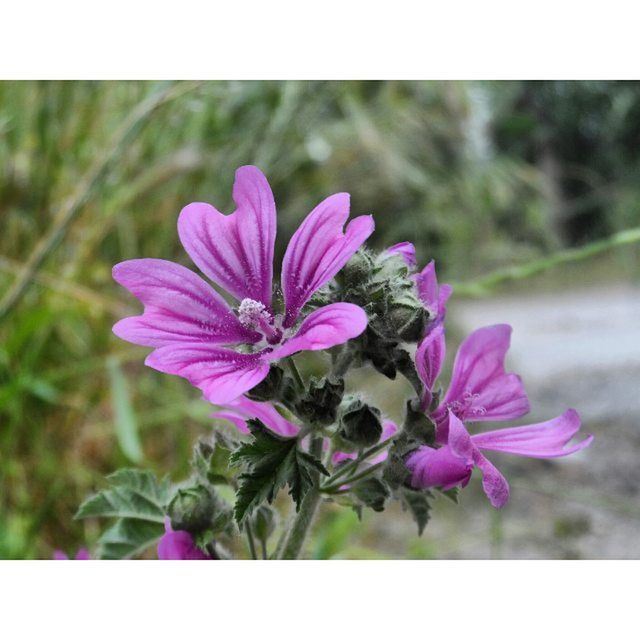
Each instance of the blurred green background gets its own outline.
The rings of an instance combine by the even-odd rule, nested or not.
[[[97,525],[71,519],[80,501],[119,465],[143,465],[178,479],[186,472],[192,442],[211,428],[209,409],[187,383],[143,367],[144,350],[123,343],[110,334],[113,322],[137,310],[136,302],[110,280],[111,267],[122,259],[157,256],[190,264],[176,237],[176,215],[189,201],[208,201],[229,212],[234,168],[255,163],[267,174],[278,204],[278,257],[302,217],[321,199],[337,191],[350,191],[353,214],[374,213],[377,228],[371,243],[380,248],[405,239],[415,242],[421,264],[435,256],[442,279],[463,283],[500,269],[549,257],[640,225],[640,83],[614,82],[181,82],[0,82],[0,554],[4,558],[50,557],[54,547],[72,551],[97,539]],[[479,500],[474,510],[483,511],[482,550],[451,548],[450,534],[437,529],[418,540],[409,519],[394,511],[388,516],[402,531],[387,531],[386,515],[367,518],[361,529],[352,513],[326,508],[311,554],[317,557],[454,557],[492,554],[505,535],[501,519]],[[568,287],[637,281],[638,252],[632,245],[495,289],[496,294],[527,294],[533,290],[564,292]],[[565,522],[554,514],[549,535],[561,545],[548,556],[566,555],[563,539],[582,535],[580,513]],[[435,515],[464,528],[446,504]],[[634,508],[625,511],[637,526]]]

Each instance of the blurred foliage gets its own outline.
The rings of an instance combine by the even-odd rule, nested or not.
[[[279,211],[277,252],[280,257],[294,228],[319,200],[338,190],[351,192],[353,214],[374,212],[377,228],[373,241],[378,248],[406,239],[415,242],[422,263],[435,256],[448,278],[466,280],[495,268],[550,254],[555,249],[640,223],[639,83],[211,82],[197,84],[163,104],[140,123],[140,129],[115,154],[67,227],[56,227],[59,209],[89,181],[88,168],[111,149],[116,131],[143,100],[167,87],[168,83],[128,82],[0,82],[0,296],[5,294],[42,239],[55,232],[61,236],[0,328],[0,557],[48,557],[56,546],[71,550],[97,539],[96,524],[72,521],[73,512],[104,475],[143,457],[152,470],[178,477],[184,474],[194,438],[211,428],[210,411],[186,383],[145,369],[142,363],[144,351],[116,340],[109,331],[114,321],[137,307],[111,280],[111,266],[124,259],[146,256],[189,262],[178,242],[175,225],[180,208],[191,201],[208,201],[229,212],[234,169],[247,162],[259,165],[271,181]],[[314,552],[317,558],[342,554],[354,523],[351,515],[327,517],[329,532],[320,534]],[[431,548],[416,546],[413,557],[432,555]]]

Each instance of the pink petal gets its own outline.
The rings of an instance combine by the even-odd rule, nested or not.
[[[451,286],[446,284],[439,286],[435,269],[435,263],[432,259],[424,268],[420,273],[415,276],[418,293],[419,298],[436,322],[442,322],[446,314],[446,303],[452,292]]]
[[[470,465],[473,461],[473,446],[471,438],[469,434],[461,421],[450,411],[449,414],[449,426],[448,445],[454,455],[464,460]]]
[[[60,550],[55,550],[53,554],[53,559],[56,560],[69,560],[69,559],[68,555],[64,552]]]
[[[518,427],[502,429],[477,434],[472,436],[472,441],[478,448],[537,458],[551,458],[569,455],[590,445],[594,437],[590,435],[578,443],[568,447],[566,445],[579,431],[581,424],[579,415],[575,410],[570,409],[560,416],[545,422]]]
[[[415,247],[412,243],[404,241],[396,244],[386,249],[385,253],[390,254],[397,254],[401,256],[406,264],[410,269],[414,269],[417,264]]]
[[[474,461],[476,465],[481,471],[483,475],[483,487],[484,491],[492,505],[496,508],[502,508],[507,502],[509,498],[509,486],[507,481],[496,467],[476,449],[474,453]]]
[[[434,385],[441,371],[444,362],[446,351],[446,346],[443,325],[439,325],[426,336],[419,345],[415,357],[415,362],[417,371],[420,378],[423,383],[428,396],[426,406],[430,403],[431,395]]]
[[[475,331],[466,338],[458,350],[454,363],[451,383],[442,404],[451,407],[459,417],[466,421],[508,420],[522,416],[529,411],[529,402],[519,377],[505,372],[505,357],[510,343],[511,327],[505,324],[481,328]]]
[[[231,215],[224,215],[212,206],[204,203],[192,203],[183,209],[178,219],[178,231],[183,246],[194,262],[209,278],[239,299],[249,298],[261,302],[269,309],[271,303],[274,245],[276,232],[276,214],[274,198],[267,180],[257,167],[244,166],[237,169],[233,191],[233,198],[237,208]]]
[[[326,198],[307,216],[291,239],[284,256],[281,279],[286,308],[285,328],[293,325],[302,307],[316,291],[334,277],[371,234],[374,228],[372,216],[361,216],[351,221],[343,234],[343,227],[349,215],[349,194],[339,193]]]
[[[287,437],[295,436],[300,431],[300,427],[284,418],[272,404],[268,402],[260,402],[254,401],[244,396],[241,396],[223,407],[223,411],[212,414],[212,417],[225,418],[231,421],[244,433],[249,432],[246,424],[246,420],[251,419],[258,419],[269,429],[278,434]],[[241,428],[238,421],[242,422]]]
[[[247,425],[247,417],[231,408],[224,408],[209,415],[211,418],[223,420],[227,420],[233,424],[241,433],[246,434],[251,433]]]
[[[155,350],[145,359],[145,364],[162,372],[183,377],[202,391],[206,399],[215,404],[226,404],[255,386],[265,378],[269,371],[269,364],[264,358],[264,352],[245,354],[206,344],[189,343],[162,347]]]
[[[199,549],[195,544],[191,535],[186,531],[167,531],[158,542],[157,552],[159,560],[211,560],[212,558]]]
[[[80,548],[76,554],[75,559],[78,560],[90,560],[91,558],[89,552],[86,548]]]
[[[224,300],[211,286],[190,270],[173,262],[156,259],[137,259],[120,263],[113,268],[113,278],[137,297],[146,307],[142,315],[125,318],[113,326],[114,333],[123,339],[138,345],[157,347],[177,343],[200,341],[210,343],[256,342],[259,338],[258,334],[243,327]]]
[[[345,342],[361,334],[367,326],[367,315],[359,306],[349,303],[334,303],[318,309],[305,318],[295,335],[273,351],[267,356],[269,360],[279,359],[303,350],[315,351],[327,349]]]
[[[424,446],[410,454],[406,461],[406,466],[412,474],[411,479],[411,485],[417,489],[424,488],[439,487],[445,490],[458,486],[464,487],[468,484],[473,470],[473,464],[459,457],[452,452],[451,448],[447,446],[436,449]]]

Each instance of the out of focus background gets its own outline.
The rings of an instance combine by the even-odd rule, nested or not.
[[[270,179],[278,208],[278,257],[300,221],[321,198],[338,191],[350,191],[353,214],[374,213],[377,229],[371,241],[378,249],[406,239],[415,243],[421,264],[435,257],[441,280],[455,284],[449,315],[453,343],[477,326],[504,321],[515,326],[509,369],[522,374],[532,401],[531,421],[553,417],[570,405],[578,409],[596,442],[577,456],[552,462],[491,455],[512,485],[511,503],[500,513],[489,507],[475,478],[457,506],[437,499],[431,522],[420,539],[410,518],[395,506],[381,516],[367,513],[361,526],[352,512],[326,506],[308,552],[312,557],[429,558],[640,558],[640,253],[640,83],[625,82],[253,82],[155,83],[145,82],[1,82],[0,95],[0,558],[47,558],[55,547],[69,551],[96,542],[99,525],[72,519],[79,503],[119,466],[142,466],[178,479],[185,475],[193,441],[213,428],[210,410],[187,382],[143,367],[144,350],[119,341],[110,331],[114,321],[139,309],[134,299],[111,280],[111,266],[130,257],[159,257],[190,265],[175,233],[177,213],[190,201],[207,201],[230,212],[233,173],[241,164],[257,164]],[[360,373],[392,417],[400,418],[404,386]]]

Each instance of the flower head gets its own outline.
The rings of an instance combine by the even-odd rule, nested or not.
[[[440,487],[445,490],[458,486],[463,487],[468,483],[475,467],[479,468],[483,476],[483,488],[492,505],[497,508],[504,506],[509,499],[509,486],[503,475],[483,454],[482,450],[488,450],[535,458],[553,458],[572,454],[590,445],[593,439],[592,435],[571,446],[566,445],[578,432],[581,425],[578,413],[570,408],[564,414],[546,422],[470,435],[462,422],[452,411],[448,410],[448,443],[440,448],[420,447],[408,456],[406,464],[412,474],[411,483],[414,488]]]
[[[237,169],[233,192],[236,211],[225,216],[209,204],[193,203],[183,209],[178,220],[178,233],[183,246],[193,261],[208,278],[238,300],[236,313],[218,292],[192,271],[175,263],[157,259],[128,260],[113,267],[113,278],[144,303],[144,314],[123,319],[114,326],[114,333],[129,342],[155,348],[145,361],[147,365],[160,371],[184,377],[200,389],[208,400],[217,404],[229,402],[255,386],[267,376],[271,362],[303,350],[323,350],[345,342],[363,332],[367,323],[366,313],[359,307],[349,303],[328,304],[307,315],[298,326],[302,309],[314,293],[332,279],[371,234],[374,227],[371,216],[359,216],[343,228],[349,216],[349,195],[342,193],[328,197],[308,215],[290,241],[283,260],[281,282],[284,300],[284,313],[275,312],[272,299],[273,259],[276,230],[276,211],[273,195],[265,177],[256,167],[247,166]]]
[[[475,331],[464,340],[456,354],[450,385],[444,397],[431,415],[436,424],[436,441],[441,447],[420,447],[407,457],[406,464],[412,474],[411,483],[415,488],[439,487],[445,489],[466,486],[475,467],[479,468],[483,475],[483,487],[493,506],[501,507],[508,501],[509,489],[507,481],[483,454],[481,450],[492,450],[530,457],[549,458],[569,455],[589,445],[593,438],[589,436],[575,446],[565,446],[580,429],[580,418],[573,409],[547,422],[469,435],[464,423],[512,420],[529,412],[529,402],[520,377],[505,370],[505,357],[510,344],[511,327],[505,324],[484,327]],[[440,325],[424,338],[416,352],[416,368],[423,385],[422,408],[426,411],[431,404],[433,388],[442,368],[445,356],[444,326]]]
[[[447,443],[448,410],[464,422],[506,421],[520,417],[529,412],[529,402],[519,375],[505,372],[505,359],[509,346],[512,329],[509,325],[501,324],[481,328],[473,332],[462,342],[455,357],[450,385],[444,397],[432,415],[437,425],[437,440],[441,443]],[[442,367],[446,352],[444,328],[440,325],[421,342],[416,353],[416,368],[424,386],[423,409],[430,404],[431,394]]]
[[[197,547],[190,533],[186,531],[175,531],[172,529],[170,519],[166,517],[165,522],[165,533],[159,541],[157,549],[158,559],[163,560],[210,560],[214,559]]]

